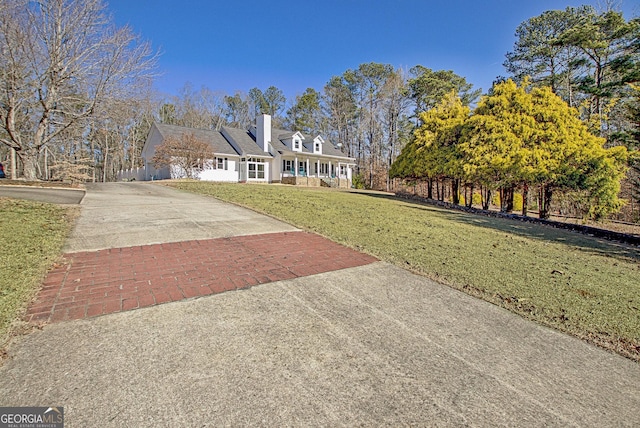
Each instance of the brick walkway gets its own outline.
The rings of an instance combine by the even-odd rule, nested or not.
[[[26,320],[32,322],[52,322],[90,317],[145,307],[163,303],[245,288],[260,284],[364,265],[377,261],[373,257],[359,253],[314,234],[303,232],[284,232],[268,234],[162,244],[66,254],[64,263],[49,272],[37,297],[27,311]]]

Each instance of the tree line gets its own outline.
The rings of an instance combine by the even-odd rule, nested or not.
[[[390,176],[408,180],[425,180],[428,184],[428,197],[433,198],[432,191],[434,181],[438,192],[437,198],[443,200],[445,183],[451,187],[452,202],[459,205],[461,194],[465,204],[470,207],[473,203],[474,190],[479,190],[482,207],[489,210],[492,191],[498,191],[500,208],[505,212],[513,212],[515,191],[520,189],[523,199],[522,214],[526,215],[530,190],[536,190],[540,218],[549,218],[554,193],[560,190],[573,192],[583,200],[582,214],[598,220],[620,209],[622,203],[619,198],[620,182],[626,173],[629,154],[625,146],[605,147],[605,139],[592,134],[575,109],[570,107],[547,87],[530,88],[526,80],[520,88],[511,79],[494,86],[491,94],[482,98],[472,113],[453,92],[447,95],[433,109],[421,114],[421,126],[416,130],[413,141],[405,147],[391,169]]]
[[[469,103],[481,93],[452,71],[434,71],[421,65],[406,71],[388,64],[366,63],[331,78],[320,92],[310,87],[290,101],[278,87],[255,88],[228,95],[206,87],[194,88],[189,82],[174,96],[162,96],[151,90],[156,71],[157,53],[128,27],[116,28],[101,0],[54,0],[46,2],[32,2],[28,0],[8,0],[0,4],[0,143],[0,160],[6,162],[11,173],[29,179],[88,181],[110,181],[116,179],[118,170],[142,166],[141,151],[148,131],[153,121],[205,129],[218,129],[224,125],[247,128],[259,113],[272,114],[274,126],[311,133],[320,133],[357,160],[358,179],[361,185],[378,188],[389,188],[388,169],[412,134],[418,112],[434,104],[439,94],[454,88]]]
[[[408,154],[424,138],[425,114],[442,110],[442,102],[452,103],[452,93],[471,118],[484,102],[480,101],[481,91],[451,70],[434,70],[420,64],[406,70],[388,64],[365,63],[329,78],[322,89],[308,88],[290,100],[275,85],[227,94],[187,83],[175,96],[161,96],[151,89],[157,68],[157,53],[128,27],[116,28],[102,0],[53,0],[46,2],[6,0],[0,6],[0,160],[18,167],[8,169],[30,179],[109,181],[116,179],[118,170],[142,166],[141,151],[152,121],[206,129],[219,129],[223,126],[249,127],[258,113],[271,114],[275,126],[307,133],[320,133],[357,161],[356,186],[392,190],[403,177],[395,163],[405,145]],[[518,89],[530,93],[545,86],[571,108],[593,136],[606,139],[603,148],[621,146],[634,153],[640,144],[640,102],[638,58],[640,54],[639,19],[627,20],[616,10],[596,11],[590,5],[562,10],[547,11],[522,23],[516,30],[514,49],[506,54],[504,77],[498,77],[485,97],[491,97],[511,79]],[[444,194],[445,165],[423,176],[431,183],[426,193]],[[631,187],[630,195],[640,195],[640,167],[631,158],[624,186]],[[492,191],[505,190],[503,178],[492,183],[485,179],[475,185]],[[447,145],[458,146],[462,141],[452,140]]]
[[[442,97],[439,104],[423,113],[412,139],[391,169],[391,175],[424,190],[425,196],[459,203],[462,196],[466,205],[481,204],[486,210],[493,201],[504,211],[513,211],[515,195],[520,198],[519,206],[525,216],[530,202],[538,209],[541,217],[548,217],[552,209],[563,209],[567,214],[600,218],[619,211],[625,203],[620,197],[621,184],[630,210],[629,220],[640,219],[640,157],[637,152],[640,147],[640,19],[626,21],[620,12],[613,10],[598,12],[589,5],[545,12],[522,23],[516,30],[516,41],[504,64],[510,77],[498,77],[488,94],[483,97],[473,111],[452,94]],[[479,200],[473,200],[474,189]]]
[[[178,95],[166,100],[159,108],[158,120],[164,123],[197,128],[218,129],[222,126],[233,126],[247,129],[259,113],[271,114],[273,126],[312,134],[317,132],[342,148],[346,154],[356,159],[358,180],[361,185],[373,188],[390,188],[388,170],[402,148],[410,138],[417,122],[418,113],[424,109],[431,106],[447,91],[454,90],[467,103],[473,103],[480,94],[481,90],[474,90],[465,79],[451,71],[435,71],[423,66],[415,66],[407,72],[388,64],[365,63],[338,76],[332,76],[320,92],[310,87],[288,102],[282,90],[274,86],[263,89],[255,87],[246,92],[239,91],[231,95],[213,92],[204,86],[197,90],[187,83]]]

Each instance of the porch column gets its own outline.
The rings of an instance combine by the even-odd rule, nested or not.
[[[295,156],[294,171],[294,176],[297,177],[298,175],[298,171],[299,167],[298,162],[298,158],[299,157]]]
[[[316,162],[316,177],[320,178],[320,161],[319,158]]]
[[[309,160],[307,157],[306,162],[306,168],[305,173],[306,171],[306,175],[308,178],[310,174],[309,164]]]

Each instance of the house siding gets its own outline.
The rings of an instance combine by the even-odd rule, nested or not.
[[[210,166],[206,168],[198,175],[198,179],[204,181],[227,182],[238,182],[239,178],[238,168],[239,164],[239,159],[227,158],[227,169],[215,169]],[[210,163],[213,164],[213,161]]]
[[[145,165],[144,180],[148,181],[152,180],[165,179],[171,178],[171,172],[169,167],[165,167],[157,169],[152,162],[152,158],[158,145],[162,144],[163,138],[155,124],[153,124],[149,135],[142,151],[142,156],[145,160]]]
[[[225,169],[214,168],[214,161],[210,160],[202,171],[197,172],[193,178],[204,181],[225,182],[238,182],[238,159],[231,159],[227,158],[226,162],[227,168]],[[173,179],[186,178],[187,176],[186,172],[180,167],[176,165],[172,165],[169,177]]]

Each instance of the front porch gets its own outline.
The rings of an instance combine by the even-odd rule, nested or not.
[[[345,162],[329,160],[320,158],[316,159],[306,158],[300,160],[297,156],[292,158],[282,158],[282,165],[280,182],[286,184],[316,187],[330,187],[351,188],[351,164]]]
[[[290,175],[288,176],[283,176],[280,183],[291,185],[313,187],[324,187],[347,188],[351,188],[351,182],[346,178],[331,177],[297,176]]]

